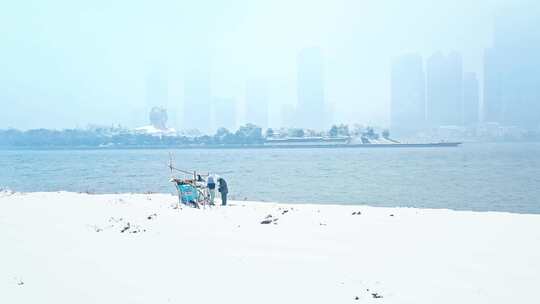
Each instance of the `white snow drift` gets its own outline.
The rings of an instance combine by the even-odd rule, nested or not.
[[[318,303],[540,303],[540,216],[499,213],[456,212],[447,210],[432,210],[329,205],[296,205],[244,202],[232,202],[231,206],[208,209],[175,208],[177,197],[163,194],[92,195],[71,193],[4,193],[0,197],[0,303]]]

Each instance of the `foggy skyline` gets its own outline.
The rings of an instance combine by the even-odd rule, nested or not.
[[[540,123],[540,16],[536,10],[522,10],[510,9],[496,19],[493,44],[486,48],[486,53],[484,65],[485,71],[484,101],[486,110],[486,120],[499,122],[503,124],[513,125],[530,129],[539,127]]]
[[[163,67],[165,83],[167,94],[166,100],[172,128],[186,128],[196,123],[186,118],[185,108],[196,106],[190,99],[189,87],[210,87],[211,95],[206,94],[201,104],[197,99],[197,106],[207,107],[211,98],[219,97],[236,100],[237,125],[247,122],[246,82],[253,78],[263,80],[268,91],[269,113],[269,126],[280,126],[282,109],[297,105],[297,56],[302,49],[316,47],[321,49],[323,56],[325,101],[333,111],[334,122],[390,125],[390,67],[393,59],[407,53],[417,53],[425,59],[437,52],[459,52],[463,59],[463,71],[476,73],[481,88],[484,80],[484,51],[494,44],[495,17],[508,7],[507,1],[493,0],[480,3],[415,1],[404,3],[396,1],[325,1],[314,3],[307,1],[266,1],[254,3],[247,1],[203,1],[196,4],[172,1],[157,1],[151,4],[129,1],[114,2],[96,1],[91,4],[78,4],[67,1],[53,0],[46,3],[28,0],[2,4],[0,12],[0,104],[0,128],[67,128],[92,124],[121,124],[132,128],[146,122],[148,101],[148,71],[154,66]],[[193,65],[208,65],[208,74],[202,85],[196,73],[190,73]],[[533,1],[513,1],[518,10],[532,10]]]
[[[440,51],[430,56],[426,61],[426,72],[427,122],[431,127],[435,127],[447,125],[461,125],[463,116],[462,99],[463,77],[463,63],[461,54],[457,52],[452,52],[448,54],[444,54]]]
[[[426,81],[423,58],[417,54],[408,54],[396,58],[392,65],[391,84],[391,121],[390,128],[399,134],[415,133],[426,127]]]

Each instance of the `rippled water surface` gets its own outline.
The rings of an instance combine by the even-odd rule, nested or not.
[[[400,148],[350,149],[192,150],[174,150],[175,163],[178,168],[217,172],[227,179],[232,196],[238,199],[306,203],[367,204],[377,206],[405,206],[487,211],[505,211],[525,213],[540,213],[540,143],[498,144],[466,144],[457,148]],[[6,187],[16,191],[54,191],[61,190],[103,193],[130,192],[171,192],[175,189],[168,181],[170,173],[167,167],[169,150],[85,150],[51,151],[20,150],[16,151],[0,151],[0,187]]]

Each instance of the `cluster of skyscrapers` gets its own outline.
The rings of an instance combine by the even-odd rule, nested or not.
[[[480,86],[476,73],[463,71],[462,56],[457,51],[446,55],[439,52],[434,54],[426,60],[425,69],[422,57],[417,54],[410,54],[399,57],[392,63],[391,80],[391,126],[394,134],[410,134],[429,128],[444,126],[473,126],[481,121],[498,123],[502,125],[515,126],[525,129],[537,129],[540,125],[540,23],[535,19],[536,13],[508,11],[496,20],[494,45],[486,50],[484,61],[483,104],[480,103]]]
[[[538,11],[508,10],[497,18],[495,23],[493,45],[485,50],[483,78],[481,83],[476,73],[464,70],[462,56],[457,52],[444,53],[438,52],[424,60],[420,54],[406,54],[393,61],[391,71],[391,97],[390,126],[393,134],[413,134],[419,131],[444,126],[474,126],[481,122],[491,122],[506,126],[515,126],[528,130],[540,128],[540,24],[537,20]],[[237,99],[216,97],[212,93],[210,60],[186,61],[185,67],[183,106],[180,125],[185,129],[197,129],[207,134],[221,127],[233,130],[239,126]],[[320,48],[315,47],[301,50],[297,58],[297,101],[295,105],[289,104],[283,105],[281,115],[281,126],[320,130],[325,129],[332,122],[325,99],[324,58]],[[267,81],[251,79],[246,82],[244,95],[245,111],[244,123],[252,123],[264,128],[269,127],[269,106],[271,97]],[[167,106],[167,80],[158,69],[150,71],[147,81],[147,99],[150,106]]]
[[[225,98],[213,96],[211,84],[211,68],[208,61],[203,62],[197,61],[187,61],[184,72],[183,112],[181,116],[181,125],[184,130],[197,129],[205,133],[211,132],[223,127],[232,130],[238,128],[237,101],[233,98]],[[289,118],[282,117],[283,121],[290,120],[291,127],[309,128],[318,130],[324,128],[325,116],[324,76],[323,57],[320,48],[311,48],[300,51],[297,60],[297,94],[298,102],[296,106],[291,106],[290,113],[285,113]],[[245,123],[252,123],[266,129],[269,125],[269,94],[268,85],[265,81],[258,79],[251,79],[246,82],[244,98],[245,98]],[[146,98],[148,107],[166,107],[168,103],[167,96],[167,79],[156,68],[148,74],[146,86],[147,94]]]
[[[479,120],[479,87],[476,74],[471,72],[464,73],[461,54],[454,52],[446,55],[438,52],[427,59],[425,71],[422,56],[415,54],[405,55],[396,59],[392,65],[391,80],[391,127],[394,134],[410,134],[430,127],[449,126],[461,126],[477,124]]]
[[[538,128],[540,123],[540,32],[539,11],[532,10],[508,10],[496,20],[493,46],[486,50],[484,60],[484,116],[485,121],[499,122],[506,125],[513,125],[528,129]]]

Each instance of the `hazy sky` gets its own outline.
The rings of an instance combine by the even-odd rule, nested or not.
[[[425,57],[436,51],[461,51],[464,62],[464,71],[478,72],[481,80],[483,51],[492,43],[493,18],[510,2],[499,0],[472,1],[394,0],[339,0],[325,1],[299,0],[157,1],[125,1],[20,0],[1,2],[0,12],[0,128],[54,128],[83,127],[90,123],[135,126],[146,123],[145,78],[152,66],[163,66],[169,81],[169,114],[173,124],[179,125],[183,96],[183,68],[186,60],[198,60],[198,54],[209,53],[211,58],[213,95],[238,100],[239,119],[242,119],[246,80],[254,78],[267,80],[271,107],[271,125],[279,124],[281,104],[296,104],[296,59],[298,51],[305,47],[320,46],[324,54],[326,69],[326,99],[334,108],[336,121],[368,123],[387,125],[389,115],[389,73],[392,58],[407,52],[418,52]],[[511,1],[512,5],[527,7],[527,1]]]

